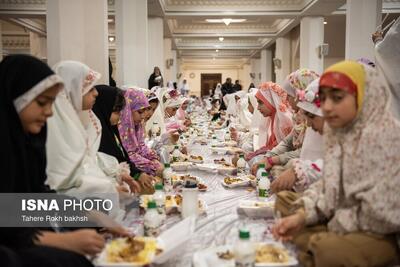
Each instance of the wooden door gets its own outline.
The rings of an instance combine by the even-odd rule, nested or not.
[[[211,88],[213,93],[215,89],[217,84],[220,83],[221,83],[222,78],[222,74],[220,73],[208,73],[206,74],[201,74],[201,95],[202,97],[208,95],[209,95],[209,91]]]

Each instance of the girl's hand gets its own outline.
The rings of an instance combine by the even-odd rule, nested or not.
[[[94,256],[102,251],[105,245],[105,240],[102,235],[98,234],[95,230],[87,229],[83,229],[65,233],[43,232],[39,237],[38,244],[42,245],[55,247],[75,252],[85,256],[87,255]]]
[[[135,193],[139,193],[141,191],[141,187],[139,183],[134,180],[130,175],[122,175],[121,177],[122,181],[126,183],[129,187],[131,191],[131,192]]]
[[[145,187],[152,187],[153,185],[154,178],[151,176],[143,172],[139,177],[139,182]]]
[[[285,241],[289,241],[293,239],[294,235],[298,233],[305,225],[305,213],[302,209],[300,210],[294,214],[281,219],[274,225],[272,229],[272,233],[275,239]]]
[[[294,171],[293,168],[289,168],[289,169],[283,172],[271,183],[271,187],[270,187],[272,192],[275,193],[285,190],[290,190],[292,189],[294,185],[296,180],[296,176]]]

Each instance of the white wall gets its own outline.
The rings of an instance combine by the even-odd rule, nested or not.
[[[249,64],[244,64],[242,68],[242,69],[239,70],[239,79],[242,86],[242,89],[246,90],[248,89],[250,84],[252,81],[251,76],[250,78],[251,69],[251,65]],[[255,85],[257,86],[256,83]]]
[[[236,79],[239,79],[239,69],[211,69],[213,70],[205,69],[186,69],[182,71],[183,74],[179,81],[186,79],[189,85],[190,90],[190,94],[192,94],[200,96],[201,92],[201,74],[214,73],[221,73],[222,75],[222,83],[224,83],[226,79],[226,78],[230,77],[233,83]],[[194,73],[195,77],[194,78],[190,78],[190,73]]]

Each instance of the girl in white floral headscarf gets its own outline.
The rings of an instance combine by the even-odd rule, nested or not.
[[[323,153],[322,134],[324,122],[322,115],[322,111],[320,107],[320,102],[318,97],[319,83],[319,79],[312,81],[305,91],[304,97],[300,98],[297,106],[302,109],[310,127],[307,128],[308,133],[305,138],[304,141],[299,158],[293,159],[289,168],[283,172],[272,182],[271,187],[272,192],[278,192],[284,190],[290,190],[294,189],[297,192],[302,192],[306,189],[313,183],[317,181],[322,177],[323,161]]]
[[[74,61],[62,61],[54,67],[55,71],[64,80],[65,88],[56,99],[54,106],[54,115],[48,121],[48,134],[46,146],[47,162],[47,182],[51,187],[59,192],[67,194],[78,194],[83,198],[100,196],[97,194],[108,194],[113,198],[115,210],[113,217],[123,216],[123,212],[119,210],[119,198],[117,177],[105,174],[110,162],[116,162],[115,168],[119,162],[114,158],[105,154],[99,155],[98,150],[100,145],[102,128],[100,121],[91,110],[98,94],[94,86],[101,75],[82,63]]]
[[[322,110],[327,124],[324,130],[324,162],[323,179],[311,185],[298,202],[299,206],[294,214],[284,218],[274,227],[273,232],[275,236],[285,240],[292,239],[299,249],[299,258],[303,266],[388,266],[396,260],[398,252],[394,236],[400,232],[400,203],[399,199],[400,177],[400,136],[400,124],[389,111],[390,101],[390,93],[379,74],[375,70],[352,61],[345,61],[336,64],[327,69],[320,79],[319,92]],[[323,224],[300,231],[305,225],[310,226]]]

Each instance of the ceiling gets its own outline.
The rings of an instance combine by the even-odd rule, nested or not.
[[[308,16],[324,16],[328,21],[335,22],[325,29],[334,32],[340,28],[342,33],[345,22],[345,16],[339,16],[345,14],[345,0],[148,0],[148,17],[164,17],[164,38],[172,38],[173,48],[177,50],[177,55],[182,63],[188,62],[202,64],[210,64],[211,59],[213,63],[220,62],[237,66],[259,56],[259,51],[272,45],[278,37],[283,36],[299,24],[301,17]],[[45,7],[46,0],[0,0],[0,18],[10,23],[35,32],[41,35],[46,35],[45,16],[46,12]],[[384,0],[384,11],[400,12],[400,0]],[[232,22],[228,25],[222,22],[209,23],[205,19],[225,19],[243,19],[245,21],[238,23]],[[11,35],[17,34],[18,30],[7,25],[3,27],[3,37],[5,32]],[[115,0],[108,0],[110,19],[115,15],[114,8]],[[115,36],[114,23],[112,19],[109,24],[109,34]],[[114,49],[114,45],[110,41],[110,49]],[[338,18],[331,17],[333,12]],[[335,40],[330,36],[325,39]],[[333,27],[337,22],[339,27]],[[218,39],[224,37],[223,42]]]

